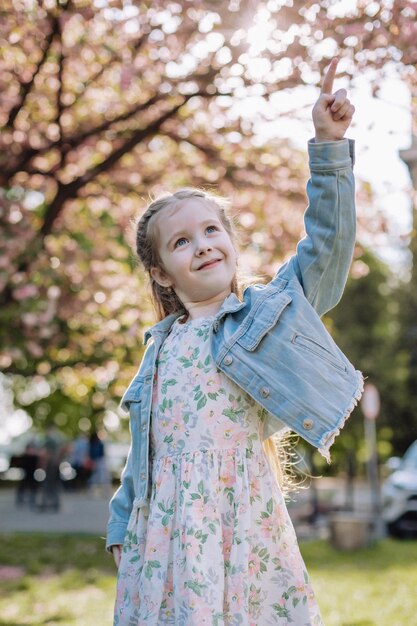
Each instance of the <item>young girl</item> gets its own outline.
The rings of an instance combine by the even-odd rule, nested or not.
[[[338,60],[332,60],[312,115],[317,136],[308,143],[311,177],[307,186],[309,205],[305,215],[306,237],[299,243],[295,254],[267,285],[251,285],[241,295],[236,276],[237,257],[234,230],[223,199],[195,189],[184,189],[152,201],[137,225],[137,252],[150,276],[152,293],[160,321],[145,333],[145,345],[151,339],[138,372],[125,393],[121,405],[130,412],[132,443],[120,487],[111,501],[107,543],[119,568],[114,626],[170,625],[197,626],[265,626],[271,624],[320,625],[322,621],[274,469],[274,437],[291,428],[315,446],[329,461],[329,448],[362,393],[362,377],[331,339],[319,317],[339,302],[352,258],[355,233],[353,142],[342,138],[355,112],[343,89],[331,94]]]

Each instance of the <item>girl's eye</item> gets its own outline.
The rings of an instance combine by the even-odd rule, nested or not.
[[[180,242],[185,242],[187,241],[185,237],[181,237],[183,238],[180,238],[175,242],[174,247],[175,248],[179,246],[182,246],[182,243]]]
[[[207,227],[207,231],[216,231],[217,229],[217,227],[213,225]]]

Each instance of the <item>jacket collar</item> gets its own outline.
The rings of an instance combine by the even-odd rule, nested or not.
[[[144,337],[144,345],[146,345],[150,337],[156,334],[167,334],[175,320],[183,315],[180,311],[175,313],[171,314],[155,324],[146,331]],[[233,312],[235,312],[243,308],[246,304],[245,302],[241,302],[235,293],[230,293],[223,302],[220,308],[214,317],[215,320],[219,320],[227,314]]]

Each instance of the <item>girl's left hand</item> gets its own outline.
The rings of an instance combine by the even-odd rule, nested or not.
[[[334,57],[331,62],[323,81],[321,92],[319,97],[313,108],[312,115],[315,128],[315,142],[328,141],[336,141],[342,139],[352,120],[355,108],[347,97],[347,93],[345,89],[340,89],[333,94],[332,91],[333,84],[339,59]]]

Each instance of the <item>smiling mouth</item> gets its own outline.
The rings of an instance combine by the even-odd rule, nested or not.
[[[198,271],[203,269],[207,269],[212,267],[218,264],[221,260],[222,259],[215,259],[211,261],[204,264],[198,268]]]

